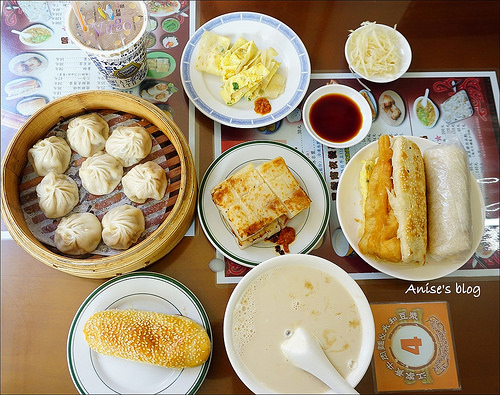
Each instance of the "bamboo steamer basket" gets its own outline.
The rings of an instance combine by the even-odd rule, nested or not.
[[[13,239],[19,245],[37,260],[51,267],[75,276],[91,278],[109,278],[146,267],[163,257],[174,248],[183,237],[191,224],[194,216],[197,190],[197,180],[193,158],[186,139],[178,127],[162,110],[143,99],[120,91],[87,91],[68,95],[52,101],[32,115],[18,131],[9,145],[2,160],[1,201],[3,219]],[[51,129],[60,122],[85,113],[100,110],[108,110],[127,113],[144,120],[153,125],[167,137],[169,156],[177,175],[172,198],[175,202],[168,210],[158,228],[145,239],[130,248],[112,256],[93,255],[82,258],[66,256],[40,242],[31,232],[25,220],[21,206],[19,186],[23,171],[27,163],[27,152],[39,139],[44,138]]]

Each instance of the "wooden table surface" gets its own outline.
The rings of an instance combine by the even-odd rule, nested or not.
[[[499,1],[215,1],[199,1],[197,26],[218,15],[233,11],[254,11],[270,15],[283,21],[299,35],[309,52],[313,72],[347,72],[347,66],[343,53],[347,32],[366,20],[397,26],[411,43],[413,55],[410,71],[495,71],[499,76]],[[85,298],[105,280],[78,278],[56,270],[36,261],[12,240],[1,240],[1,393],[78,393],[69,374],[66,357],[66,342],[70,325],[76,311]],[[499,277],[448,277],[429,282],[436,285],[448,285],[453,288],[458,284],[480,286],[480,297],[455,293],[436,295],[406,293],[408,282],[395,279],[358,281],[370,302],[386,302],[445,301],[449,303],[461,387],[460,394],[499,393]],[[185,284],[200,300],[210,317],[214,339],[213,355],[210,370],[198,393],[250,393],[248,389],[237,377],[228,360],[223,343],[222,325],[225,306],[235,285],[216,285],[215,274],[207,267],[215,252],[196,221],[195,237],[186,237],[164,258],[149,266],[147,270],[166,274]],[[200,146],[206,147],[199,157],[199,170],[201,175],[213,159],[213,122],[197,112]],[[356,389],[362,393],[374,393],[374,375],[370,368]]]

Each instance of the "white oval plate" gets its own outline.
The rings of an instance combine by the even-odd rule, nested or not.
[[[54,38],[54,31],[49,27],[43,24],[35,24],[28,26],[21,32],[23,33],[27,33],[27,31],[31,28],[41,28],[46,30],[50,32],[50,37],[42,42],[38,43],[35,43],[28,41],[21,35],[18,36],[20,41],[25,45],[30,46],[41,46],[50,41]]]
[[[150,15],[159,17],[164,16],[169,16],[178,12],[180,8],[180,1],[156,1],[154,2],[146,2],[149,3],[154,3],[154,7],[159,7],[155,10],[151,9],[152,5],[148,4],[148,11]]]
[[[372,109],[374,114],[372,116],[372,122],[373,120],[374,122],[378,115],[378,105],[376,100],[371,92],[365,89],[363,89],[359,91],[362,95],[366,95],[365,100],[366,98],[369,102],[369,104]]]
[[[10,87],[25,83],[25,82],[34,81],[37,83],[31,86],[27,89],[6,97],[7,100],[15,99],[32,95],[39,91],[41,88],[41,82],[35,78],[31,78],[19,78],[11,81],[6,84],[4,89],[7,94],[8,92],[7,88]]]
[[[146,310],[169,314],[186,316],[204,326],[212,340],[211,328],[207,313],[195,295],[186,287],[176,280],[162,274],[146,272],[133,272],[110,280],[99,287],[89,295],[77,311],[70,328],[67,346],[67,357],[70,374],[78,391],[83,394],[99,393],[103,394],[118,393],[185,394],[195,393],[201,385],[208,371],[211,358],[200,366],[181,370],[149,365],[97,353],[90,349],[84,337],[83,327],[88,318],[95,312],[113,308]]]
[[[231,231],[225,224],[217,208],[210,197],[212,188],[244,166],[251,162],[257,165],[280,156],[284,159],[291,172],[308,195],[312,201],[310,207],[297,215],[287,224],[296,230],[296,240],[289,246],[291,254],[307,254],[321,241],[327,226],[330,214],[330,204],[327,185],[315,165],[304,155],[286,144],[270,141],[253,141],[240,144],[227,150],[210,165],[202,179],[198,199],[198,211],[201,225],[207,237],[214,247],[230,260],[248,267],[253,267],[266,260],[276,256],[275,244],[263,241],[250,246],[244,249],[240,249]]]
[[[46,70],[48,65],[48,61],[46,57],[42,55],[37,53],[28,52],[26,53],[22,53],[16,56],[10,60],[9,65],[9,69],[12,73],[22,77],[27,76],[35,76],[39,75]],[[37,58],[40,63],[38,66],[26,72],[16,69],[16,65],[24,62],[32,57]]]
[[[362,220],[361,197],[359,185],[359,176],[363,160],[370,159],[377,150],[378,142],[376,141],[369,144],[353,156],[345,168],[340,178],[339,183],[336,202],[340,225],[349,243],[359,256],[370,265],[381,272],[400,279],[412,281],[426,281],[440,278],[453,272],[465,264],[477,249],[482,236],[485,222],[485,210],[483,198],[478,184],[471,173],[470,177],[471,205],[472,215],[473,237],[472,247],[467,255],[467,259],[449,261],[428,259],[427,263],[422,266],[408,265],[379,261],[362,254],[359,250],[358,245],[362,231],[361,226]],[[423,152],[437,144],[426,139],[416,137],[404,136],[416,143]]]
[[[268,125],[284,118],[300,104],[306,92],[309,85],[311,70],[310,61],[306,48],[298,36],[287,26],[275,18],[258,13],[248,12],[234,12],[217,17],[209,21],[199,28],[187,43],[181,58],[181,79],[187,96],[201,112],[210,118],[222,124],[242,128],[255,128]],[[279,72],[287,78],[285,90],[279,97],[270,101],[272,108],[271,112],[263,116],[254,112],[254,103],[242,100],[231,106],[226,105],[219,93],[221,82],[220,77],[196,70],[195,65],[198,52],[198,44],[205,30],[229,37],[232,44],[240,37],[253,40],[259,49],[274,48],[278,53],[276,60],[281,63]]]

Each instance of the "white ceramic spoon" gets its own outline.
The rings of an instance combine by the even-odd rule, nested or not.
[[[424,96],[422,100],[422,106],[425,108],[426,107],[429,93],[429,89],[427,88],[425,91]]]
[[[11,30],[11,32],[16,34],[20,36],[24,39],[29,39],[31,36],[31,34],[23,32],[16,30]]]
[[[316,338],[302,328],[297,328],[294,332],[290,333],[281,345],[281,350],[284,355],[293,365],[310,373],[322,381],[337,393],[344,394],[356,394],[358,393],[340,374],[328,359]]]

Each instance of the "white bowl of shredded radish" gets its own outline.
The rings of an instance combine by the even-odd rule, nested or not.
[[[372,82],[381,83],[385,83],[393,81],[401,77],[408,69],[410,65],[412,57],[411,47],[406,39],[396,28],[373,22],[363,22],[360,27],[350,33],[346,42],[345,49],[345,56],[351,71],[362,78]]]

